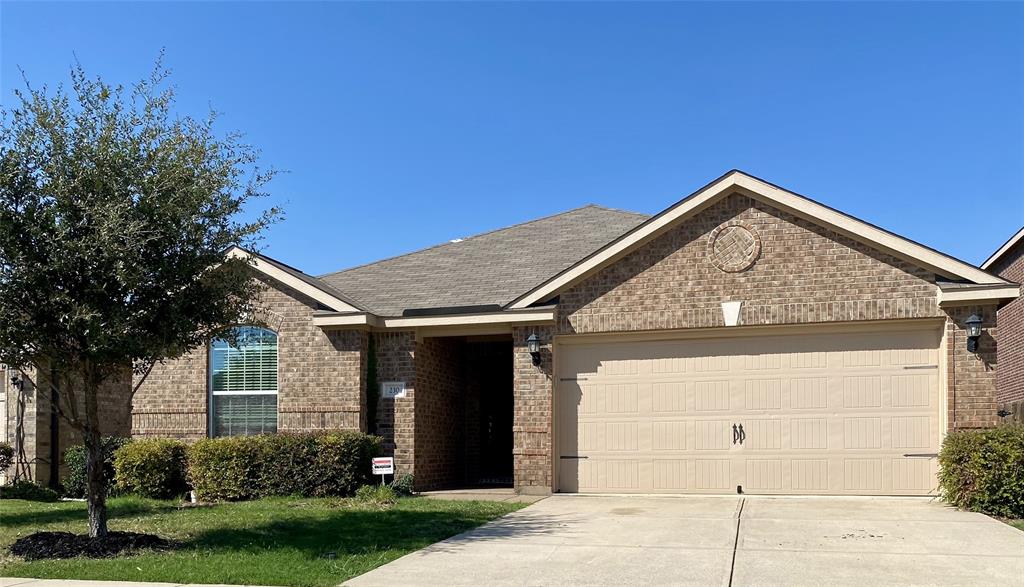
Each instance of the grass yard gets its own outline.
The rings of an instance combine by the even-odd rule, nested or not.
[[[1014,520],[1008,520],[1007,523],[1012,526],[1020,530],[1024,531],[1024,519],[1016,519]]]
[[[40,530],[86,532],[86,504],[76,502],[44,503],[0,499],[0,576],[47,578],[312,586],[334,585],[438,541],[523,507],[521,503],[446,501],[409,497],[384,510],[348,499],[279,498],[179,510],[176,503],[128,497],[109,500],[110,529],[151,533],[180,542],[185,546],[168,553],[145,553],[117,559],[77,559],[24,562],[5,551],[15,539]]]

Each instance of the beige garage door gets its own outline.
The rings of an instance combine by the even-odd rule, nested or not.
[[[938,353],[941,331],[934,325],[900,331],[827,333],[809,330],[801,334],[689,340],[561,342],[558,350],[557,427],[559,490],[567,492],[653,493],[722,492],[770,493],[919,495],[934,492],[940,421]]]

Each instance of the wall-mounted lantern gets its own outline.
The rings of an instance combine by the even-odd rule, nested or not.
[[[540,343],[540,339],[535,333],[531,333],[527,340],[527,349],[531,356],[534,366],[540,365],[541,361]]]
[[[13,388],[19,391],[23,391],[25,382],[22,378],[17,375],[13,375],[10,380]]]
[[[966,329],[967,339],[967,350],[973,353],[977,352],[978,340],[982,333],[982,326],[983,320],[978,314],[973,314],[964,321]]]

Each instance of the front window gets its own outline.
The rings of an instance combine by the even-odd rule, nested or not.
[[[210,355],[210,427],[212,436],[239,436],[272,433],[277,431],[278,366],[277,335],[273,331],[251,326],[233,328],[233,341],[215,339],[211,342]]]

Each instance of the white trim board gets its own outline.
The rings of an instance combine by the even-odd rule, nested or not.
[[[938,301],[940,306],[944,307],[962,305],[968,305],[985,302],[996,303],[1016,299],[1020,294],[1020,286],[1011,284],[1005,286],[969,288],[963,288],[944,290],[940,288],[938,294]]]
[[[233,247],[228,251],[227,256],[249,260],[254,269],[336,311],[343,312],[359,312],[360,309],[319,288],[300,279],[281,269],[258,255],[237,247]]]
[[[1008,251],[1024,238],[1024,226],[1018,232],[1007,241],[981,265],[982,269],[986,270],[997,261]]]
[[[500,324],[523,324],[554,323],[556,310],[552,308],[521,311],[510,311],[429,316],[401,317],[380,317],[365,313],[314,315],[313,322],[317,327],[366,327],[386,329],[411,329],[423,327],[489,325]]]
[[[734,170],[667,209],[608,245],[510,303],[507,307],[511,309],[522,309],[552,297],[560,291],[618,260],[629,252],[655,238],[680,222],[698,213],[718,200],[735,192],[739,192],[806,219],[882,251],[907,260],[948,278],[982,284],[1007,284],[1009,283],[976,267],[837,211],[833,209],[739,171]]]

